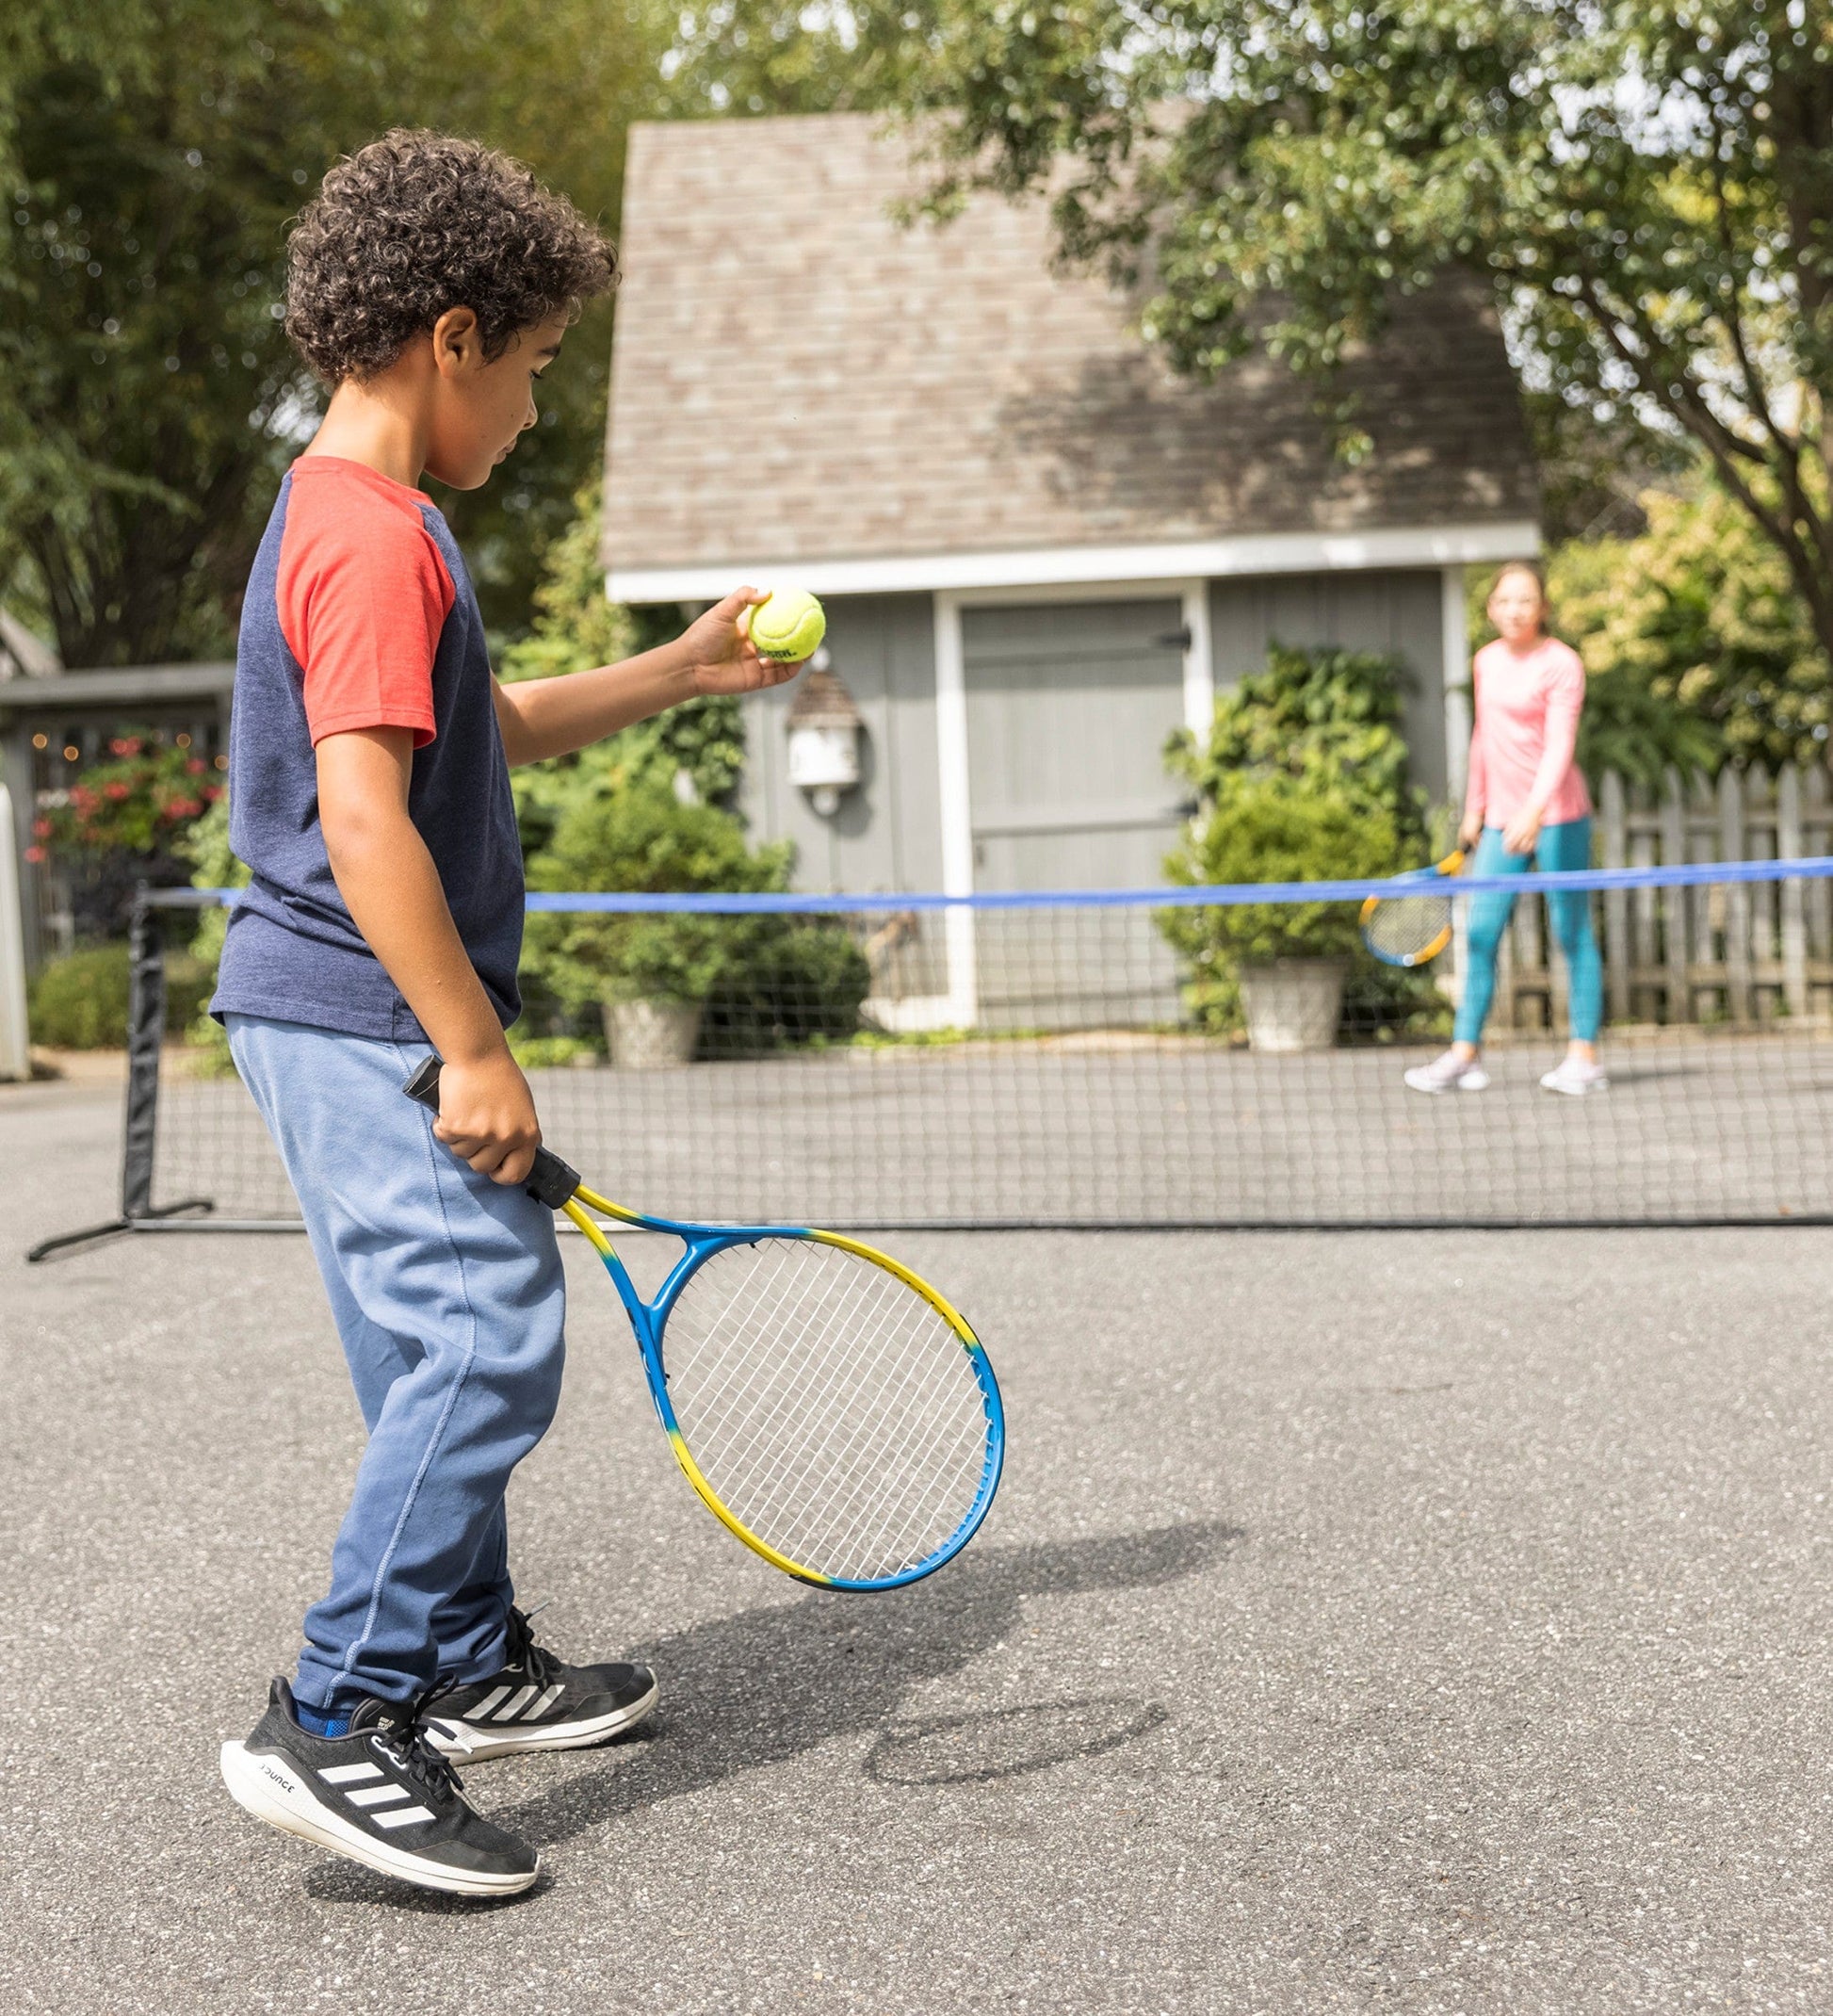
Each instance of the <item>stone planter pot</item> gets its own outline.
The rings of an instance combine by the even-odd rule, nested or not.
[[[605,1001],[603,1011],[612,1065],[624,1069],[654,1069],[687,1065],[693,1059],[703,1011],[703,1003],[664,999]]]
[[[1284,958],[1241,967],[1240,982],[1251,1049],[1274,1053],[1322,1050],[1333,1048],[1340,1017],[1347,962],[1339,958]]]

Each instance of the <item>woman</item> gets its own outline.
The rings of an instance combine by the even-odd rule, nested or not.
[[[1501,570],[1485,606],[1500,637],[1478,651],[1473,661],[1474,721],[1461,846],[1475,851],[1471,872],[1484,877],[1524,872],[1532,863],[1544,872],[1589,868],[1591,801],[1573,757],[1585,685],[1582,664],[1575,650],[1547,634],[1545,587],[1537,567],[1519,561]],[[1497,958],[1516,898],[1492,892],[1470,900],[1468,969],[1451,1049],[1432,1064],[1406,1071],[1405,1083],[1419,1092],[1482,1091],[1489,1082],[1480,1056],[1481,1038],[1494,992]],[[1565,1060],[1539,1081],[1549,1091],[1577,1097],[1601,1091],[1609,1082],[1596,1057],[1602,1005],[1601,966],[1586,893],[1562,892],[1549,898],[1551,921],[1570,977],[1570,1039]]]

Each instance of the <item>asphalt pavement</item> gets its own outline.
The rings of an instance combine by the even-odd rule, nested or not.
[[[810,1594],[750,1557],[698,1506],[656,1428],[627,1337],[591,1255],[575,1244],[571,1362],[560,1423],[518,1475],[511,1509],[522,1593],[562,1652],[655,1662],[664,1705],[647,1731],[602,1751],[476,1765],[476,1802],[540,1844],[545,1875],[526,1899],[484,1906],[416,1894],[259,1827],[226,1797],[215,1750],[251,1727],[316,1593],[361,1439],[306,1244],[287,1235],[133,1237],[26,1268],[25,1245],[112,1208],[119,1090],[0,1087],[0,1977],[9,2008],[35,2011],[757,2012],[1580,2012],[1833,2008],[1833,1699],[1828,1692],[1831,1231],[912,1235],[900,1247],[957,1298],[990,1343],[1011,1410],[1008,1480],[981,1538],[932,1583],[876,1600]]]

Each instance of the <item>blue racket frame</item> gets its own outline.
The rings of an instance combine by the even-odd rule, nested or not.
[[[813,1585],[851,1593],[875,1593],[907,1585],[933,1573],[962,1551],[984,1520],[1002,1475],[1005,1445],[1004,1404],[985,1349],[964,1317],[924,1281],[889,1256],[856,1240],[815,1228],[779,1226],[719,1227],[689,1223],[636,1212],[616,1205],[581,1186],[561,1208],[591,1242],[609,1276],[636,1335],[652,1402],[685,1474],[711,1511],[747,1545],[790,1575]],[[715,1254],[768,1240],[799,1240],[834,1246],[884,1266],[924,1297],[955,1333],[966,1353],[981,1399],[987,1433],[981,1472],[973,1502],[953,1534],[925,1559],[891,1576],[868,1579],[832,1577],[797,1562],[766,1544],[725,1507],[699,1468],[677,1421],[668,1389],[664,1341],[669,1314],[696,1270]],[[629,1228],[666,1235],[681,1242],[685,1249],[652,1299],[645,1302],[614,1248],[583,1205],[605,1213]]]
[[[1366,948],[1379,962],[1409,970],[1426,965],[1447,948],[1453,934],[1451,922],[1425,947],[1412,954],[1401,955],[1381,949],[1371,936],[1368,928],[1380,903],[1418,892],[1405,886],[1456,878],[1466,857],[1461,849],[1426,867],[1394,877],[1392,886],[1383,893],[1371,894],[1363,901],[1358,919]]]

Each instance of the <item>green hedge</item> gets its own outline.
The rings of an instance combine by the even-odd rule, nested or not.
[[[46,966],[29,994],[30,1036],[35,1043],[55,1049],[90,1049],[124,1047],[126,1043],[130,968],[128,948],[120,942],[81,949]],[[167,1030],[181,1032],[199,1016],[214,986],[214,969],[187,952],[173,951],[167,958]]]

